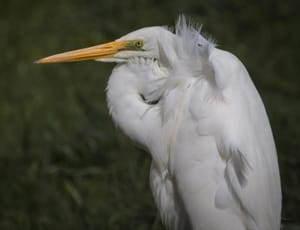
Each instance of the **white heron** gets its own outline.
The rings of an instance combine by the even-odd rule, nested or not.
[[[183,16],[178,19],[174,32],[166,27],[148,27],[137,30],[109,43],[59,54],[40,59],[37,63],[48,63],[78,61],[92,59],[99,61],[118,63],[113,70],[108,82],[107,91],[108,106],[114,122],[132,139],[144,147],[151,155],[150,185],[164,225],[171,230],[279,230],[281,217],[281,188],[277,157],[272,133],[263,103],[246,69],[239,59],[232,54],[217,48],[212,42],[202,36],[199,29],[186,22]]]

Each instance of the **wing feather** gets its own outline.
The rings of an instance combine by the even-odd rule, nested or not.
[[[262,101],[245,68],[241,62],[234,56],[227,52],[216,49],[214,49],[209,57],[209,62],[214,72],[215,83],[215,87],[222,98],[217,106],[211,105],[210,108],[213,115],[211,123],[216,123],[214,133],[216,138],[216,142],[219,153],[226,165],[224,172],[224,177],[228,189],[244,217],[244,223],[248,229],[263,229],[274,230],[280,228],[281,197],[280,180],[276,151],[269,122]],[[275,194],[270,196],[267,194]]]

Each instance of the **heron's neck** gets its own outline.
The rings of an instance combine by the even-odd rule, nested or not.
[[[116,125],[120,127],[123,132],[132,139],[148,149],[151,141],[150,133],[152,136],[154,128],[160,126],[159,116],[156,115],[158,111],[150,109],[152,105],[146,103],[143,97],[143,92],[146,79],[152,77],[146,75],[151,75],[152,71],[151,66],[146,64],[144,65],[139,65],[127,63],[118,65],[114,68],[109,80],[107,90],[107,99],[110,112]]]

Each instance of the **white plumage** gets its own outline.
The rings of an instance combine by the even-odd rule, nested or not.
[[[164,27],[148,27],[133,32],[111,43],[94,47],[52,56],[38,61],[43,63],[89,59],[119,62],[113,71],[108,83],[107,94],[109,109],[115,123],[132,139],[140,144],[150,153],[152,160],[150,175],[151,188],[163,222],[168,229],[175,230],[280,230],[281,200],[281,186],[276,151],[269,122],[262,101],[243,64],[233,54],[216,48],[214,44],[202,36],[197,28],[187,24],[184,17],[180,17],[174,32]]]

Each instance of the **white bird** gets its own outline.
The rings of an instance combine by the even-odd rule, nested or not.
[[[151,189],[163,223],[169,230],[279,230],[281,218],[281,185],[276,150],[270,126],[263,103],[246,69],[239,59],[232,54],[217,48],[213,42],[204,38],[199,29],[188,23],[183,16],[178,19],[174,32],[166,27],[146,27],[130,33],[112,42],[88,48],[67,52],[40,59],[37,63],[47,63],[77,61],[91,59],[108,62],[118,62],[109,79],[107,90],[108,107],[115,123],[132,139],[141,145],[150,153],[152,160],[150,175]]]

